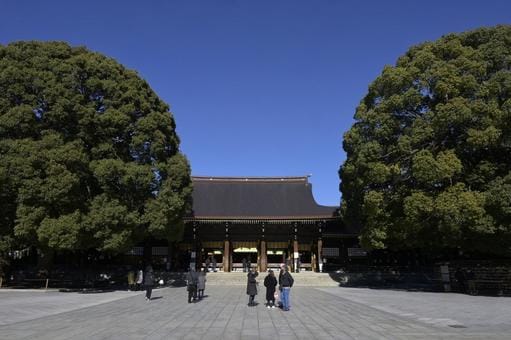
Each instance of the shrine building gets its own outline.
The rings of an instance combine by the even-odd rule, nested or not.
[[[347,255],[347,249],[357,243],[357,234],[344,229],[338,214],[339,207],[318,205],[314,199],[308,176],[296,177],[213,177],[193,176],[193,210],[191,215],[185,218],[185,231],[183,240],[179,246],[182,250],[188,250],[191,254],[193,266],[200,267],[208,256],[215,257],[218,269],[225,272],[242,270],[243,263],[248,261],[260,271],[279,268],[280,263],[288,263],[294,271],[303,270],[319,271],[319,264],[327,261],[342,261]]]

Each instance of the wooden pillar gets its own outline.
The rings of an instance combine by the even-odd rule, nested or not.
[[[294,272],[299,272],[299,268],[298,259],[299,255],[298,238],[298,234],[297,236],[298,230],[298,225],[295,221],[294,226],[294,232],[293,251],[293,266]]]
[[[198,229],[198,225],[195,221],[193,224],[193,241],[191,253],[190,264],[190,268],[192,268],[197,271],[197,253],[198,249],[197,240]]]
[[[229,238],[229,224],[227,221],[225,224],[225,235],[224,242],[223,263],[223,271],[226,272],[230,272],[231,258],[232,260]]]
[[[230,248],[229,241],[227,240],[224,241],[223,261],[223,271],[225,272],[229,272],[230,270]]]
[[[318,260],[318,264],[319,270],[321,273],[323,270],[323,266],[322,249],[322,238],[318,239],[318,243],[317,250],[318,254],[317,256]]]
[[[266,244],[265,240],[262,240],[260,246],[260,270],[261,272],[265,272],[267,269],[267,255]]]
[[[326,222],[324,221],[318,223],[318,235],[317,252],[318,268],[319,272],[323,272],[323,266],[322,245],[322,238],[323,226],[324,228]]]
[[[299,241],[295,240],[293,242],[293,248],[294,266],[294,272],[299,272],[298,263],[299,251],[298,242]]]
[[[313,244],[311,244],[310,252],[311,254],[311,270],[312,272],[316,272],[318,269],[317,270],[316,260],[315,245]]]
[[[265,272],[267,269],[267,251],[265,237],[265,223],[263,222],[261,226],[261,232],[260,253],[260,263],[259,261],[260,267],[260,272]]]

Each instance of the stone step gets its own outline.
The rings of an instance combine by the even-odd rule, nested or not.
[[[292,273],[294,280],[294,286],[306,286],[329,287],[335,287],[339,286],[339,282],[334,278],[336,277],[326,273],[300,272],[302,273]],[[229,285],[242,286],[247,284],[247,273],[239,272],[232,272],[228,273],[219,272],[215,273],[207,273],[207,285]],[[263,283],[267,273],[262,273],[256,278],[259,283],[259,287],[264,287]],[[278,273],[275,274],[278,278]]]

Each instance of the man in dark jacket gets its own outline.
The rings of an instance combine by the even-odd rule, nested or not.
[[[290,305],[290,300],[289,296],[291,287],[293,286],[294,280],[290,273],[289,272],[288,268],[286,265],[282,274],[279,278],[279,284],[281,288],[281,295],[282,307],[284,311],[289,311]]]
[[[198,276],[194,268],[190,268],[189,272],[187,273],[186,282],[187,280],[188,301],[188,303],[191,303],[193,298],[194,302],[197,298],[197,292]]]
[[[144,285],[146,289],[146,299],[147,301],[151,300],[151,296],[154,283],[154,275],[153,270],[151,265],[146,266],[146,272],[144,276]]]
[[[281,263],[280,265],[280,269],[278,278],[279,286],[279,292],[280,298],[278,303],[278,307],[280,308],[284,307],[282,305],[282,287],[280,284],[282,276],[285,271],[284,269],[286,265],[285,263]]]
[[[251,268],[248,274],[247,275],[248,280],[247,281],[247,295],[249,295],[249,301],[248,306],[255,306],[256,304],[254,301],[255,295],[257,295],[257,283],[256,278],[259,274]]]
[[[269,270],[269,274],[266,277],[264,281],[264,285],[266,288],[266,292],[267,308],[275,308],[275,292],[277,284],[277,280],[272,270]]]

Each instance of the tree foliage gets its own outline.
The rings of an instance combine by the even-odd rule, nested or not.
[[[503,254],[511,254],[511,26],[498,26],[491,28],[484,28],[460,34],[450,34],[434,42],[427,42],[413,47],[399,58],[395,66],[386,66],[381,74],[370,86],[367,94],[356,110],[354,126],[344,135],[343,146],[348,158],[340,169],[342,200],[341,213],[346,223],[362,229],[361,240],[364,247],[397,249],[410,248],[454,248]]]
[[[75,48],[61,42],[19,42],[0,47],[0,247],[14,240],[19,244],[59,250],[94,249],[115,253],[125,251],[135,244],[149,237],[177,239],[182,231],[182,217],[190,207],[191,187],[190,171],[187,159],[179,152],[179,139],[175,131],[175,123],[169,108],[134,71],[128,70],[114,60],[80,47]]]

